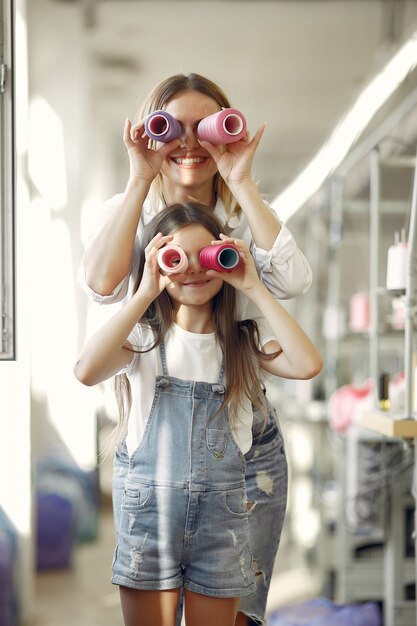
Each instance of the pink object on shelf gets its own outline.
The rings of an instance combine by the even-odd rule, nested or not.
[[[245,118],[241,112],[236,109],[228,108],[202,119],[198,125],[197,134],[199,139],[207,141],[215,145],[237,142],[242,139],[246,132],[247,126]]]
[[[179,246],[173,245],[169,245],[160,249],[157,256],[158,263],[161,269],[168,274],[179,273],[184,272],[188,266],[188,260],[183,250]]]
[[[354,332],[365,332],[369,330],[370,324],[370,303],[369,294],[364,292],[360,292],[353,295],[350,300],[349,325],[350,329]]]
[[[346,385],[341,387],[333,392],[329,399],[328,410],[329,423],[333,429],[339,432],[344,432],[354,423],[360,423],[361,414],[364,409],[371,409],[373,401],[373,383],[371,379],[365,382],[363,387],[359,387],[354,385]]]

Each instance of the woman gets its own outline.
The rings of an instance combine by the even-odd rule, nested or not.
[[[184,75],[180,74],[171,77],[156,86],[144,103],[135,125],[126,120],[123,138],[129,157],[130,175],[124,192],[108,201],[106,221],[86,249],[79,280],[92,300],[102,303],[119,302],[133,287],[132,277],[137,275],[139,260],[138,232],[167,204],[195,201],[210,206],[225,225],[225,232],[232,237],[244,240],[250,246],[261,280],[276,298],[289,298],[308,291],[312,278],[309,265],[289,232],[263,200],[252,177],[252,165],[255,152],[264,131],[264,126],[260,127],[253,137],[219,147],[198,139],[196,128],[202,119],[231,105],[221,89],[211,81],[197,74]],[[267,425],[255,412],[253,432],[253,446],[247,454],[246,486],[250,509],[251,548],[255,563],[257,583],[255,593],[240,600],[235,626],[263,625],[268,591],[285,512],[287,493],[287,467],[283,440],[273,407],[269,407],[269,418]],[[182,137],[167,144],[154,144],[144,134],[144,122],[147,115],[161,108],[169,113],[182,125]],[[124,481],[128,459],[126,451],[118,448],[115,457],[114,484]],[[244,295],[239,298],[240,319],[261,317],[258,310]]]

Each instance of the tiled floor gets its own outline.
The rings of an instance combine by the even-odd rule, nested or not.
[[[29,626],[124,626],[120,607],[118,589],[110,583],[110,573],[114,541],[111,507],[106,507],[100,516],[98,541],[80,544],[74,552],[72,565],[70,569],[42,572],[37,575],[35,585],[34,614]],[[297,570],[280,572],[277,567],[277,572],[272,581],[268,605],[269,612],[284,604],[316,595],[315,578],[311,573],[304,570]]]

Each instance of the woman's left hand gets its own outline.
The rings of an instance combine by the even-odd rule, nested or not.
[[[201,146],[210,154],[216,163],[219,173],[229,187],[252,179],[252,165],[255,152],[259,144],[265,129],[264,123],[257,131],[253,138],[249,142],[249,133],[247,133],[243,139],[237,142],[218,146],[206,141],[200,141]]]
[[[236,289],[248,295],[253,288],[261,283],[256,268],[252,255],[246,242],[243,240],[231,238],[221,234],[219,242],[213,242],[212,246],[223,244],[231,244],[237,247],[239,251],[240,259],[239,263],[235,268],[230,271],[224,272],[218,272],[214,270],[207,270],[207,275],[213,277],[215,276],[229,283]]]

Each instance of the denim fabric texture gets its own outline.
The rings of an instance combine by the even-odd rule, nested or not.
[[[253,559],[249,546],[249,516],[245,486],[246,461],[233,438],[227,412],[220,409],[225,390],[222,370],[217,384],[183,380],[167,375],[164,348],[161,344],[163,375],[156,378],[154,399],[142,441],[130,458],[126,459],[127,450],[123,444],[116,454],[113,488],[117,542],[114,555],[112,582],[133,588],[158,590],[182,587],[201,594],[219,597],[239,597],[255,592]]]

